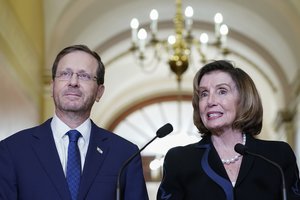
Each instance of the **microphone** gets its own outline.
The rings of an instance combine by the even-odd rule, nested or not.
[[[122,166],[119,172],[117,180],[117,190],[116,199],[119,200],[120,200],[121,192],[120,181],[122,173],[127,165],[138,155],[139,155],[141,151],[142,151],[151,143],[157,138],[162,138],[164,137],[173,131],[173,126],[169,123],[166,124],[157,130],[156,135],[153,139],[152,139],[138,151],[126,160]]]
[[[254,153],[249,151],[247,147],[244,145],[239,143],[235,145],[234,150],[238,153],[242,155],[251,155],[255,157],[258,157],[266,161],[274,166],[279,169],[281,175],[282,185],[282,194],[283,200],[287,200],[286,192],[285,179],[283,171],[280,165],[273,161],[259,154]]]

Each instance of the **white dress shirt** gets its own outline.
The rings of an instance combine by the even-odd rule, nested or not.
[[[55,143],[59,156],[65,175],[66,173],[68,151],[69,137],[65,134],[70,130],[74,130],[69,127],[63,122],[55,115],[54,115],[52,120],[51,123],[51,127],[53,134]],[[80,137],[78,141],[78,145],[80,153],[81,161],[81,169],[83,170],[85,160],[89,143],[90,136],[91,130],[91,121],[92,120],[88,119],[78,127],[75,129],[81,133],[82,137]]]

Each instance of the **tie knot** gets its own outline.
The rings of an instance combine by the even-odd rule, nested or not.
[[[69,141],[72,142],[76,142],[76,144],[79,138],[80,136],[81,138],[81,135],[79,131],[75,130],[71,130],[67,132],[67,134],[69,137]]]

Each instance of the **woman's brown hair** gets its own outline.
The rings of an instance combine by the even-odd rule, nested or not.
[[[196,74],[194,78],[193,85],[193,98],[192,102],[194,111],[193,110],[193,115],[194,123],[197,128],[202,136],[204,136],[212,133],[204,125],[200,117],[199,106],[199,84],[203,76],[213,71],[221,71],[229,74],[235,83],[239,93],[239,102],[237,108],[236,118],[233,123],[232,126],[233,129],[241,130],[242,132],[247,134],[258,135],[262,128],[263,109],[260,97],[255,85],[252,79],[246,72],[241,69],[234,66],[230,61],[222,60],[218,60],[207,64],[202,67]]]

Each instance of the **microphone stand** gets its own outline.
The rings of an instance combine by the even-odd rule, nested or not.
[[[248,148],[244,145],[239,143],[235,145],[234,150],[238,153],[242,155],[251,155],[255,157],[258,157],[264,160],[278,168],[280,172],[282,181],[282,194],[283,200],[287,200],[286,187],[284,173],[280,165],[273,161],[259,154],[258,154],[248,151]]]
[[[286,187],[284,173],[280,165],[273,161],[268,159],[265,157],[261,155],[254,153],[250,152],[246,150],[245,152],[250,155],[255,156],[267,161],[268,162],[272,164],[278,168],[280,172],[282,181],[282,196],[283,200],[287,200]]]
[[[132,160],[143,150],[152,142],[158,137],[157,135],[145,145],[137,152],[130,157],[122,166],[121,170],[119,171],[117,184],[117,191],[116,200],[121,200],[121,196],[120,198],[121,192],[120,181],[122,173],[126,167],[131,161]]]
[[[157,130],[156,135],[156,136],[145,145],[138,151],[126,160],[126,161],[122,166],[118,174],[117,181],[116,198],[117,200],[121,200],[121,186],[120,182],[121,176],[124,170],[129,163],[143,150],[152,142],[158,137],[160,138],[164,137],[173,131],[173,126],[169,123],[166,124]]]

